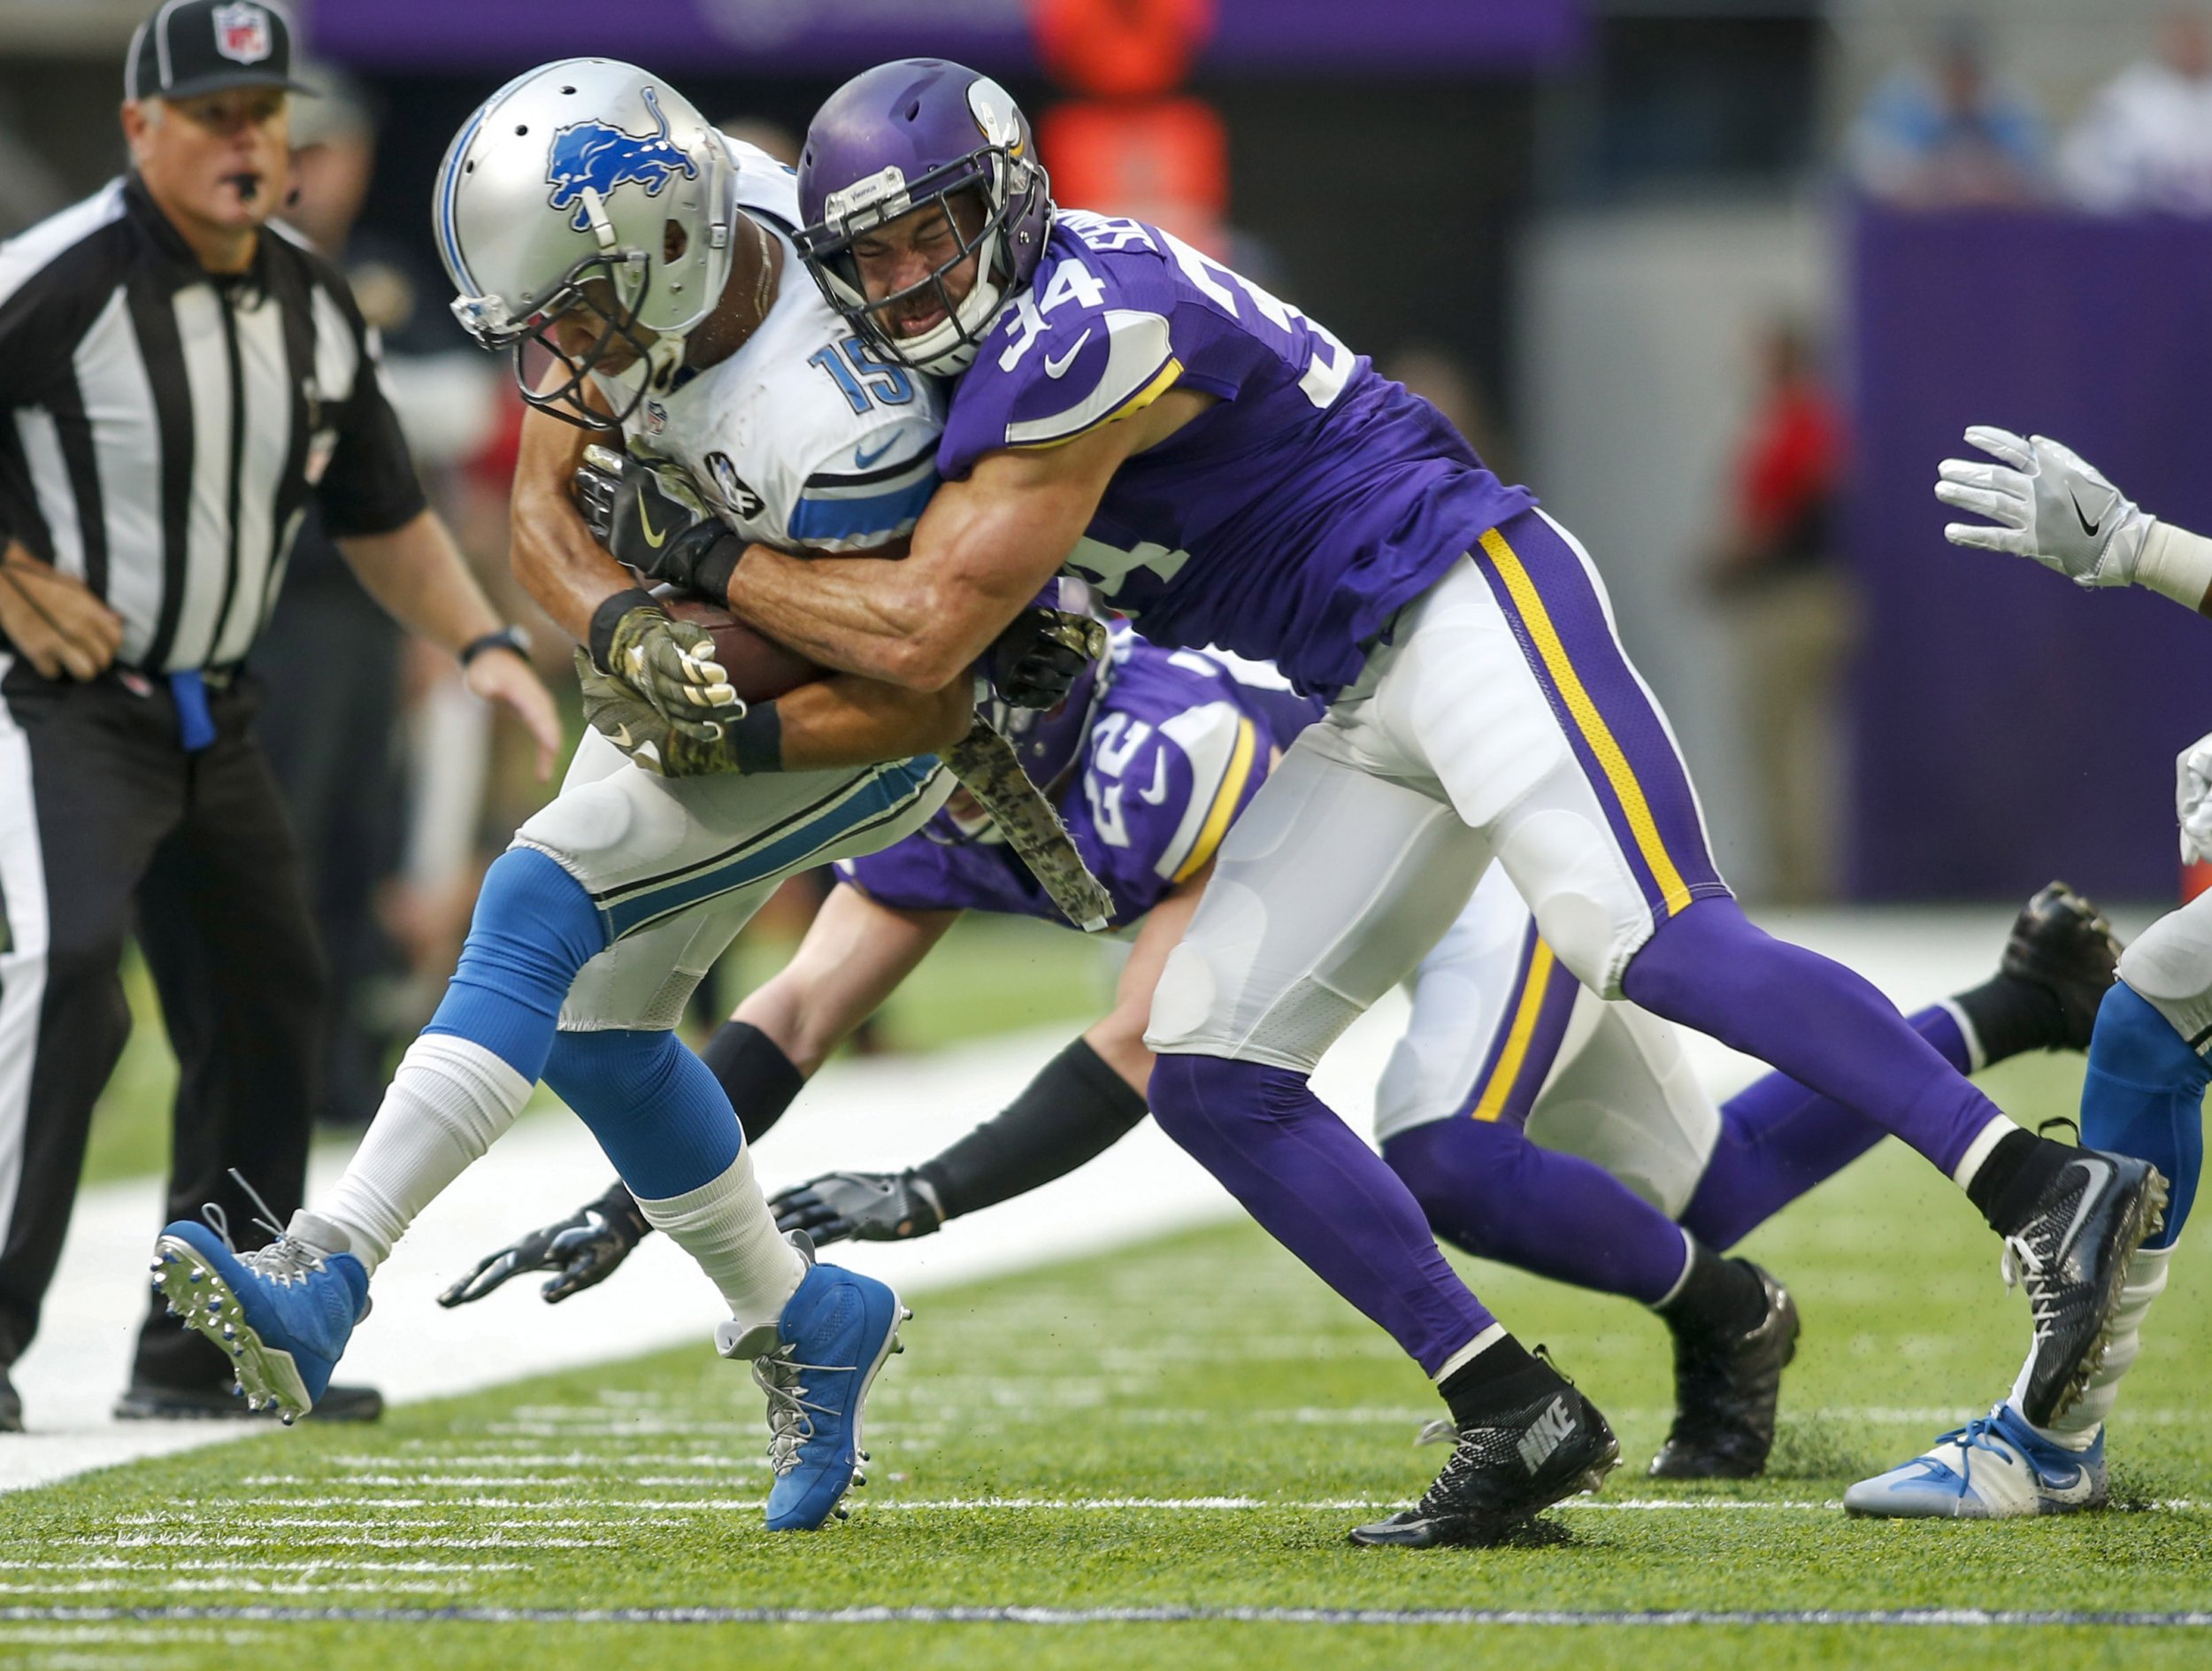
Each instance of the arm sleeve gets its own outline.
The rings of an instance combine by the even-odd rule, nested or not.
[[[915,1170],[935,1192],[947,1221],[1027,1192],[1079,1168],[1119,1140],[1148,1113],[1147,1100],[1079,1037],[1042,1069],[1006,1109]]]

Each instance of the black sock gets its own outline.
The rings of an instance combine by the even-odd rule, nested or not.
[[[804,1086],[805,1079],[786,1054],[764,1031],[749,1024],[733,1020],[723,1023],[699,1055],[723,1087],[739,1117],[747,1144],[755,1142],[778,1121]]]
[[[1747,1334],[1765,1318],[1767,1308],[1765,1288],[1753,1267],[1747,1261],[1724,1258],[1694,1242],[1689,1269],[1673,1294],[1653,1308],[1678,1335],[1717,1338]]]
[[[1455,1425],[1464,1431],[1498,1425],[1499,1418],[1518,1412],[1542,1393],[1563,1383],[1558,1374],[1508,1336],[1488,1346],[1439,1384],[1439,1390],[1449,1407]]]
[[[2017,1128],[2001,1138],[1967,1185],[1969,1198],[1999,1235],[2013,1235],[2028,1221],[2047,1189],[2073,1157],[2073,1150]]]
[[[1980,986],[1955,995],[1953,1000],[1965,1014],[1982,1049],[1985,1062],[1993,1064],[2033,1049],[2060,1049],[2067,1040],[2065,1013],[2057,995],[2046,986],[2019,976],[2001,973]]]

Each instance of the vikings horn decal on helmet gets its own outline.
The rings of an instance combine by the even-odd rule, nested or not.
[[[809,268],[829,301],[881,354],[918,371],[947,376],[966,369],[1006,296],[1032,280],[1053,213],[1048,176],[1035,157],[1030,126],[1010,96],[988,77],[945,60],[920,58],[879,65],[849,82],[826,103],[810,127],[799,172],[799,203],[809,225],[797,242]],[[919,278],[888,295],[870,296],[854,252],[855,242],[915,211],[934,211],[950,230],[949,254]],[[923,329],[901,331],[901,319],[933,314]],[[959,270],[972,258],[972,278],[963,296]]]
[[[718,303],[729,272],[736,173],[723,139],[684,97],[643,70],[611,59],[575,58],[545,65],[508,83],[481,105],[452,141],[438,174],[432,214],[440,255],[458,292],[452,311],[481,346],[514,350],[517,379],[530,404],[588,428],[615,429],[654,391],[664,392],[682,360],[686,336]],[[524,358],[532,342],[548,350],[568,374],[543,390],[531,384]],[[552,327],[572,313],[595,327],[588,346],[572,354],[561,349]],[[594,373],[606,412],[584,397]]]

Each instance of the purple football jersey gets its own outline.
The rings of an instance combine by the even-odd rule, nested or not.
[[[1008,304],[956,387],[937,454],[941,475],[957,480],[992,450],[1052,446],[1141,408],[1173,386],[1217,396],[1220,403],[1118,470],[1070,563],[1157,644],[1218,646],[1277,665],[1302,689],[1329,697],[1356,678],[1369,643],[1396,608],[1425,589],[1485,532],[1535,502],[1528,489],[1502,483],[1433,406],[1380,375],[1317,323],[1168,234],[1138,222],[1067,210],[1057,214],[1033,285]]]
[[[1230,824],[1267,775],[1273,755],[1322,712],[1317,701],[1239,679],[1230,667],[1207,655],[1160,649],[1123,628],[1116,631],[1111,672],[1096,705],[1077,769],[1056,798],[1078,851],[1113,897],[1117,928],[1144,915],[1171,888],[1204,868]],[[1065,921],[1013,850],[998,841],[948,842],[939,820],[886,850],[837,864],[838,874],[887,905],[921,910],[979,910]]]

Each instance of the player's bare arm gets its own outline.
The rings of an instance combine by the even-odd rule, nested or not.
[[[1143,409],[1059,447],[1035,450],[1010,450],[987,455],[966,480],[941,486],[914,532],[906,558],[890,565],[838,558],[795,558],[760,545],[749,547],[728,583],[730,607],[771,635],[824,663],[918,689],[935,689],[960,677],[1057,568],[1087,527],[1114,472],[1130,457],[1157,445],[1213,404],[1210,396],[1172,389]]]
[[[594,612],[607,597],[635,586],[635,579],[595,540],[572,497],[571,482],[592,435],[590,432],[532,408],[523,417],[512,492],[510,564],[518,582],[561,628],[580,643],[588,642]],[[603,408],[596,392],[587,385],[586,397]]]
[[[803,1075],[809,1077],[907,978],[963,913],[957,911],[901,909],[883,904],[848,882],[833,889],[788,963],[772,978],[745,997],[731,1019],[757,1028],[778,1045]]]
[[[1975,426],[1964,433],[1968,443],[1997,461],[1949,458],[1940,464],[1935,496],[1946,504],[1989,520],[1985,523],[1949,523],[1944,532],[1952,543],[2027,557],[2089,589],[2139,584],[2205,614],[2212,614],[2212,540],[2149,516],[2085,459],[2062,443],[2042,435],[2022,436],[1993,426]]]

